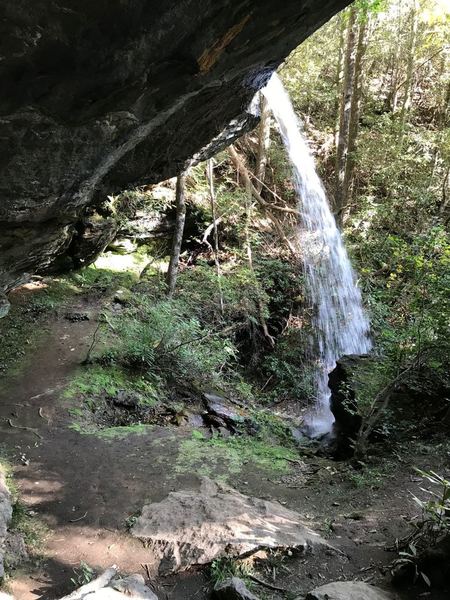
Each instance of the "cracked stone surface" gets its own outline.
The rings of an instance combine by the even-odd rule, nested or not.
[[[144,506],[142,513],[131,530],[132,535],[143,540],[150,552],[159,564],[158,570],[161,575],[185,570],[194,565],[206,564],[221,556],[246,556],[264,548],[297,549],[306,553],[320,546],[332,549],[325,541],[302,522],[301,515],[282,506],[281,504],[244,495],[229,487],[204,477],[199,491],[182,491],[172,492],[162,501]]]

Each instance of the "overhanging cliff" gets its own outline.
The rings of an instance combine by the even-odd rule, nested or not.
[[[0,77],[2,93],[0,97],[0,290],[9,290],[32,273],[48,267],[71,243],[86,207],[119,190],[136,184],[156,182],[178,173],[188,159],[220,132],[231,120],[242,113],[255,92],[291,50],[346,4],[349,0],[258,0],[32,0],[4,0],[0,9]]]

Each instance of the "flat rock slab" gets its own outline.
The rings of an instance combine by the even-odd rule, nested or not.
[[[307,595],[306,600],[395,600],[395,596],[383,590],[362,582],[334,582],[322,586],[312,591]]]
[[[131,530],[132,535],[144,541],[159,563],[158,571],[162,575],[184,570],[194,565],[207,564],[219,557],[228,556],[238,557],[251,554],[263,548],[294,548],[306,552],[317,546],[332,548],[323,539],[304,524],[299,514],[285,508],[277,502],[272,502],[244,495],[225,485],[217,483],[204,477],[199,491],[183,491],[171,492],[163,501],[144,506],[142,513]]]

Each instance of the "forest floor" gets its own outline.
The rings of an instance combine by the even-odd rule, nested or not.
[[[30,519],[44,524],[48,532],[36,549],[32,561],[14,572],[7,583],[16,600],[58,598],[75,587],[72,580],[83,573],[83,562],[97,571],[117,563],[122,572],[147,574],[152,558],[142,544],[128,533],[127,521],[140,511],[145,503],[162,500],[171,490],[199,489],[201,473],[227,480],[242,493],[280,502],[301,514],[307,522],[341,552],[331,555],[308,557],[273,555],[265,565],[256,566],[259,577],[298,596],[319,585],[338,579],[358,579],[389,587],[389,564],[397,555],[385,549],[410,531],[409,522],[419,516],[413,494],[423,498],[423,479],[417,476],[414,467],[439,471],[448,467],[449,447],[443,441],[416,439],[385,450],[376,449],[370,465],[357,472],[347,464],[311,454],[301,457],[301,464],[284,462],[281,469],[250,459],[234,465],[232,474],[227,473],[227,463],[212,452],[200,452],[191,425],[148,426],[137,429],[120,429],[107,435],[88,434],[72,427],[75,399],[65,397],[63,393],[85,358],[97,325],[97,316],[108,299],[79,294],[67,298],[63,303],[28,325],[37,330],[3,380],[0,391],[0,431],[1,449],[11,462],[21,501]],[[159,598],[206,598],[210,582],[208,569],[204,569],[154,581]],[[12,294],[11,320],[26,313],[24,309],[39,289],[38,283],[34,290],[23,288]],[[440,600],[449,595],[418,585],[399,592],[399,597],[410,600],[423,597]],[[262,598],[286,597],[282,594],[255,585],[255,590]],[[67,314],[88,313],[89,320],[69,320]]]

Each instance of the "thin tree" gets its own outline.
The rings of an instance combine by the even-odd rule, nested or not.
[[[186,172],[183,172],[178,175],[176,185],[176,214],[175,229],[173,237],[172,247],[169,265],[167,273],[167,294],[170,299],[173,295],[176,287],[179,261],[184,231],[186,213],[185,194],[185,188]]]
[[[216,212],[216,198],[214,186],[214,174],[213,170],[214,162],[212,158],[207,161],[206,172],[208,182],[213,226],[213,233],[214,247],[213,251],[216,270],[219,293],[220,305],[220,311],[223,316],[224,310],[224,305],[221,275],[221,271],[219,257],[219,247],[218,230],[217,226],[218,222]]]
[[[264,184],[266,168],[268,160],[268,152],[270,145],[270,109],[267,100],[264,95],[260,93],[260,124],[258,130],[258,148],[256,170],[256,189],[260,195]]]
[[[418,20],[419,4],[418,0],[414,0],[410,16],[410,28],[408,44],[408,50],[406,76],[404,84],[405,89],[402,102],[399,121],[398,145],[400,149],[402,147],[407,117],[410,110],[412,100],[413,90],[414,68],[417,42],[418,26]]]
[[[334,200],[335,213],[339,219],[342,214],[343,209],[347,201],[346,176],[346,166],[349,148],[349,141],[351,110],[352,100],[354,89],[355,62],[356,56],[356,24],[357,10],[353,5],[349,11],[348,18],[346,47],[344,61],[344,73],[341,98],[340,109],[339,128],[336,161],[336,176]]]
[[[355,157],[360,111],[363,65],[363,60],[367,45],[367,37],[369,16],[366,10],[357,11],[356,7],[351,7],[349,14],[344,71],[344,76],[340,110],[338,142],[337,148],[336,167],[335,202],[335,212],[338,223],[342,223],[350,201],[355,163]]]

